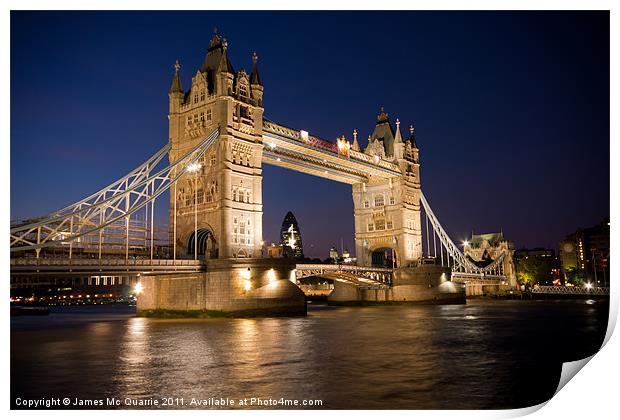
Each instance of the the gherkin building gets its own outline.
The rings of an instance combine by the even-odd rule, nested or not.
[[[293,213],[289,211],[285,216],[282,223],[280,240],[283,248],[283,256],[286,258],[304,258],[303,250],[302,239],[298,223]]]

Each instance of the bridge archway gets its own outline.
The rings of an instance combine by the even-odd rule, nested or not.
[[[188,255],[191,256],[195,255],[194,245],[197,244],[197,254],[199,258],[216,258],[218,253],[217,245],[212,232],[209,228],[199,228],[196,232],[192,231],[188,239]],[[195,233],[197,239],[195,241]]]
[[[370,251],[371,261],[371,267],[388,268],[393,268],[398,266],[398,257],[395,249],[390,247],[380,247]]]

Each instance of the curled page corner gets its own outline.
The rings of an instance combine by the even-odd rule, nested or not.
[[[561,376],[558,385],[554,394],[554,396],[584,367],[594,356],[596,353],[590,356],[579,360],[568,362],[563,363],[562,367]]]

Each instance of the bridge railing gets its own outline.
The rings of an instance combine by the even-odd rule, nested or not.
[[[11,267],[18,267],[22,266],[26,267],[35,266],[41,267],[50,266],[64,266],[87,267],[112,266],[126,267],[131,266],[142,267],[147,266],[160,267],[164,266],[175,267],[192,267],[201,266],[205,263],[200,260],[196,260],[146,259],[96,259],[74,258],[70,259],[64,258],[14,258],[10,260]]]
[[[370,267],[354,265],[342,264],[296,264],[296,269],[322,269],[328,271],[363,271],[378,272],[391,273],[393,270],[389,268],[375,267]]]
[[[568,286],[545,286],[535,285],[531,290],[532,293],[537,294],[551,294],[574,295],[609,295],[609,287],[592,287],[584,286],[586,287]]]

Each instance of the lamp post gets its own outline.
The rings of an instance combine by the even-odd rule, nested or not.
[[[198,180],[197,174],[201,167],[200,163],[195,162],[188,165],[188,171],[194,174],[194,216],[194,259],[197,260],[197,218],[197,178]]]

